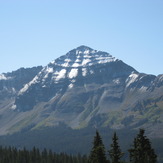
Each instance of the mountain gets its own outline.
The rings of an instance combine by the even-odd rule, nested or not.
[[[31,81],[42,68],[42,66],[37,66],[39,67],[27,68],[21,68],[17,70],[10,73],[6,73],[0,74],[0,99],[3,99],[7,97],[13,97],[17,94],[20,89],[24,87],[24,83],[25,84]]]
[[[23,88],[25,84],[29,82],[41,71],[42,67],[43,66],[37,66],[39,67],[27,68],[21,68],[15,71],[8,73],[6,73],[0,74],[0,117],[1,125],[0,134],[4,134],[4,131],[6,130],[6,126],[11,125],[9,125],[13,115],[13,109],[12,105],[14,104],[15,99],[18,94],[19,90]],[[10,114],[11,112],[11,116]]]
[[[136,129],[141,127],[145,128],[151,137],[162,137],[163,133],[163,79],[163,75],[158,76],[140,73],[130,66],[110,55],[109,53],[95,50],[85,46],[81,46],[70,51],[66,54],[49,63],[47,66],[28,69],[21,69],[15,72],[0,75],[0,93],[1,99],[0,108],[0,134],[2,135],[10,133],[11,134],[20,131],[27,130],[31,131],[56,126],[63,124],[73,129],[80,129],[88,127],[108,127],[114,129]],[[157,130],[157,135],[155,134]]]
[[[52,149],[57,152],[65,152],[73,154],[81,153],[86,154],[90,151],[91,142],[94,135],[94,131],[97,127],[104,138],[107,146],[111,141],[112,133],[116,130],[120,139],[124,152],[129,148],[138,129],[143,127],[146,131],[146,134],[151,138],[155,148],[161,161],[163,148],[163,75],[156,76],[149,74],[141,73],[136,70],[122,61],[110,55],[109,53],[95,50],[86,46],[80,46],[64,55],[51,62],[45,67],[40,66],[31,68],[21,68],[10,73],[4,73],[0,75],[0,145],[11,145],[20,148],[26,147],[30,148],[34,146],[38,147],[42,149],[46,147]]]

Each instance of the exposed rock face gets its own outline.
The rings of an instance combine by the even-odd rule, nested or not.
[[[65,55],[57,59],[46,66],[30,83],[26,84],[24,88],[20,90],[19,95],[16,101],[16,105],[18,110],[24,111],[33,109],[38,101],[42,101],[46,102],[57,95],[63,95],[67,92],[73,92],[74,88],[79,87],[83,90],[83,88],[88,89],[94,85],[99,85],[101,88],[103,84],[113,83],[111,85],[117,85],[119,79],[124,81],[132,72],[136,72],[135,70],[121,61],[116,59],[109,54],[104,52],[94,50],[85,46],[81,46],[71,51]],[[23,104],[27,107],[22,107]],[[98,89],[98,87],[96,88],[93,89]]]
[[[13,96],[13,97],[18,93],[20,89],[24,87],[24,83],[25,84],[29,82],[35,77],[37,73],[41,71],[42,67],[43,66],[37,66],[39,67],[27,68],[21,68],[17,70],[10,73],[6,73],[0,74],[0,99],[5,98],[9,96]]]
[[[38,71],[35,70],[31,79],[27,77],[29,75],[22,76],[16,75],[16,79],[21,79],[20,85],[15,84],[14,86],[10,87],[12,93],[10,93],[15,99],[12,103],[3,109],[1,109],[1,115],[6,115],[7,117],[9,111],[11,116],[15,117],[9,123],[5,124],[0,129],[4,133],[12,133],[28,127],[34,129],[45,126],[54,126],[63,123],[73,128],[82,128],[88,126],[101,126],[99,127],[109,126],[112,128],[118,128],[133,127],[131,128],[143,127],[147,128],[152,135],[157,127],[162,134],[163,130],[162,124],[163,110],[163,75],[156,76],[139,73],[135,69],[105,52],[94,50],[85,46],[80,46],[57,59]],[[2,73],[1,78],[8,78],[11,76],[6,76]],[[5,84],[2,85],[1,90],[5,89]],[[4,121],[4,117],[0,121]],[[5,96],[6,98],[8,93],[7,92]]]

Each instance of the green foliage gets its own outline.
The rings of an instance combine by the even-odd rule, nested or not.
[[[118,143],[118,138],[116,134],[116,133],[115,131],[112,139],[111,149],[109,151],[110,158],[112,163],[120,163],[120,160],[123,155],[123,153],[121,151],[120,147]]]
[[[95,135],[93,145],[89,158],[89,163],[106,163],[105,148],[104,146],[101,138],[98,131],[96,131],[96,137]]]
[[[24,130],[21,132],[11,135],[0,136],[0,143],[3,147],[12,145],[13,146],[18,149],[23,149],[23,147],[26,147],[26,150],[30,151],[33,150],[33,145],[41,151],[45,150],[44,149],[44,148],[49,149],[58,153],[65,153],[71,155],[76,155],[79,153],[83,155],[85,154],[89,154],[92,148],[91,143],[92,139],[94,136],[94,128],[88,127],[84,129],[76,130],[74,130],[65,126],[61,125],[55,128],[45,128],[38,130],[28,131]],[[120,144],[121,149],[125,152],[122,159],[124,160],[128,160],[128,149],[131,148],[130,145],[133,144],[133,137],[138,134],[136,130],[126,129],[119,130],[116,131],[116,133],[121,143]],[[159,163],[163,163],[163,139],[161,138],[154,138],[156,139],[152,139],[152,145],[156,152],[158,157],[158,161]],[[113,136],[114,131],[112,129],[108,128],[99,128],[100,134],[101,135],[102,135],[104,145],[108,145],[112,144],[112,139],[108,139]]]
[[[134,138],[134,143],[132,148],[130,150],[129,148],[130,158],[130,162],[135,163],[157,163],[157,156],[154,151],[154,150],[151,146],[151,144],[148,138],[144,135],[145,131],[142,129],[140,129],[139,133],[135,139]]]
[[[149,140],[144,134],[145,131],[142,129],[140,129],[139,133],[135,139],[134,140],[133,148],[129,149],[130,162],[133,163],[157,163],[157,155],[156,155],[154,150],[151,146],[151,144]],[[110,161],[106,159],[105,152],[105,148],[103,144],[103,142],[100,136],[98,131],[96,131],[96,135],[94,138],[92,150],[91,150],[89,158],[89,163],[110,163]],[[118,141],[118,137],[115,131],[112,138],[112,144],[110,145],[111,147],[109,151],[110,159],[111,159],[111,163],[124,163],[126,162],[121,160],[123,155],[124,155],[121,150]]]
[[[54,153],[50,150],[48,152],[45,148],[43,151],[41,151],[37,148],[34,147],[31,151],[25,149],[25,148],[21,150],[17,150],[16,148],[10,148],[12,147],[4,148],[0,147],[0,163],[86,163],[88,162],[88,158],[85,156],[78,155],[76,156],[66,155],[68,154],[62,153],[58,154]]]

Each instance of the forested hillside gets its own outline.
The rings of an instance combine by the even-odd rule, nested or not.
[[[138,133],[132,139],[130,146],[124,148],[124,143],[121,143],[126,139],[123,140],[119,139],[119,135],[115,131],[112,135],[112,138],[108,136],[108,140],[110,139],[109,144],[104,143],[103,139],[97,129],[94,138],[92,137],[90,142],[87,142],[83,139],[81,143],[88,144],[89,148],[89,152],[84,155],[76,152],[76,154],[72,154],[64,152],[57,152],[57,153],[50,149],[46,148],[41,149],[36,147],[31,148],[31,149],[19,146],[15,147],[10,147],[0,146],[0,163],[158,163],[156,162],[162,163],[163,161],[160,151],[156,150],[151,141],[145,134],[145,131],[141,128]],[[76,146],[74,143],[74,152],[80,142],[76,142]],[[68,144],[64,143],[63,150],[69,146],[69,142]],[[44,144],[41,145],[44,146]]]
[[[68,155],[64,153],[57,154],[49,150],[43,149],[45,150],[41,151],[37,148],[35,148],[34,146],[32,150],[22,149],[18,150],[17,148],[12,147],[4,148],[0,147],[0,163],[86,163],[87,161],[87,157],[85,156],[81,156],[80,154],[76,156]]]

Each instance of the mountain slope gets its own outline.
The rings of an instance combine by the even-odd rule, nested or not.
[[[0,99],[4,98],[8,96],[14,96],[24,85],[25,84],[31,81],[40,70],[41,72],[42,66],[37,66],[39,67],[28,68],[24,69],[26,68],[21,68],[17,70],[10,73],[6,73],[0,74]]]
[[[1,124],[0,129],[0,134],[4,134],[8,132],[5,130],[9,127],[10,127],[14,124],[10,121],[15,118],[16,118],[17,114],[18,113],[13,112],[14,107],[13,105],[16,97],[21,88],[23,88],[25,84],[31,81],[37,73],[41,71],[42,67],[43,66],[37,66],[39,67],[27,68],[21,68],[17,70],[10,73],[4,73],[0,75],[0,120]]]
[[[113,106],[111,107],[113,108],[117,106],[117,102],[120,102],[123,95],[124,87],[126,78],[133,72],[137,72],[133,68],[127,65],[121,61],[116,59],[109,54],[104,52],[94,50],[85,46],[81,46],[71,51],[65,55],[57,59],[46,66],[33,80],[20,91],[18,96],[15,102],[16,110],[23,112],[31,110],[33,111],[39,110],[39,116],[37,119],[44,121],[49,125],[55,125],[59,123],[59,122],[63,122],[70,126],[74,128],[85,127],[84,123],[88,124],[91,119],[91,114],[98,111],[103,112],[108,109],[107,105],[110,100]],[[114,94],[107,96],[105,95],[110,94],[109,91],[115,92]],[[34,118],[33,123],[37,123],[37,127],[39,124]],[[40,101],[42,104],[40,107]],[[101,107],[101,109],[96,109]]]
[[[25,84],[23,88],[21,88],[15,96],[15,101],[10,105],[5,105],[5,114],[1,111],[3,115],[8,116],[11,120],[8,122],[4,123],[4,117],[0,122],[3,121],[3,126],[0,127],[1,134],[11,133],[26,129],[27,130],[33,130],[49,126],[57,126],[63,123],[74,129],[78,129],[92,126],[101,127],[109,127],[114,129],[133,128],[145,127],[153,137],[160,136],[163,132],[162,122],[163,112],[163,75],[156,76],[139,73],[135,69],[105,52],[94,50],[85,46],[81,46],[75,49],[74,49],[50,63],[41,70],[37,74],[33,79]],[[155,135],[155,130],[159,130],[159,135]]]

